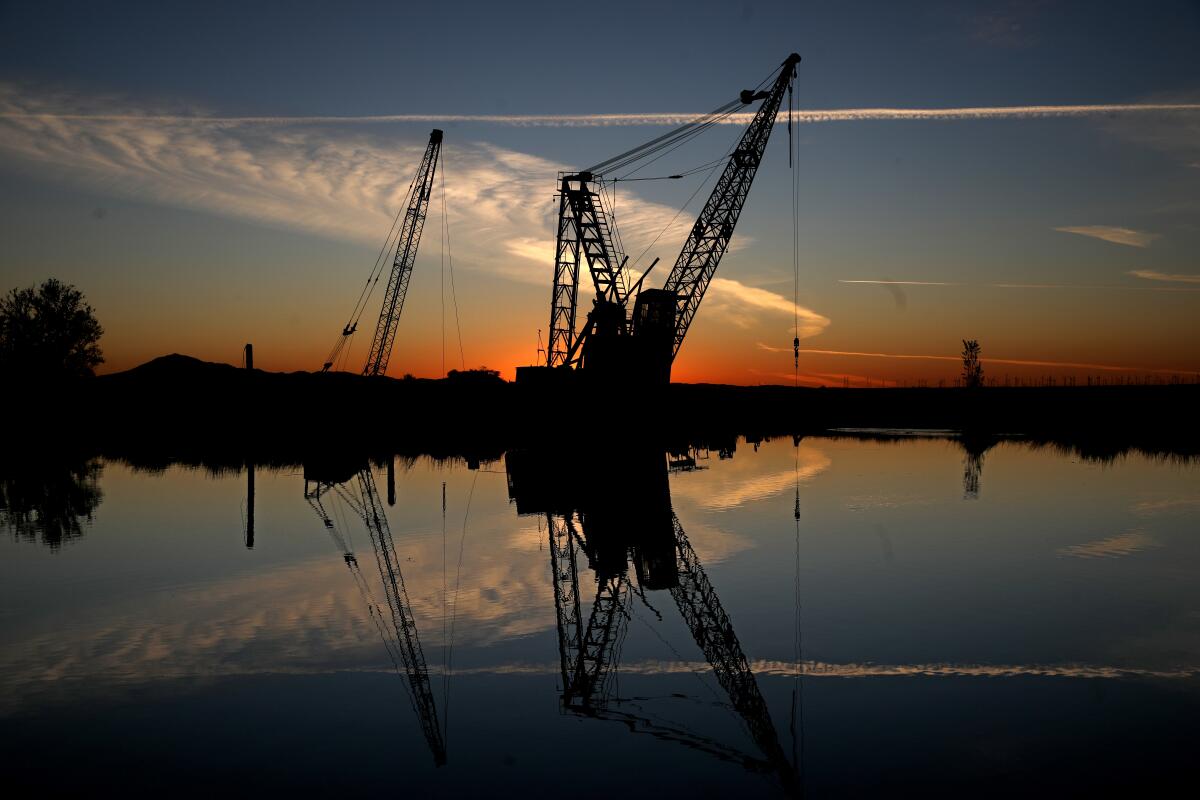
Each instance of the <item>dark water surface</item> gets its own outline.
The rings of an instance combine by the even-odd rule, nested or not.
[[[172,467],[154,473],[117,462],[31,468],[29,481],[5,484],[6,535],[0,541],[0,757],[5,785],[20,790],[146,793],[611,796],[772,796],[1064,794],[1161,789],[1193,775],[1200,721],[1200,465],[1131,453],[1106,463],[1008,441],[972,458],[952,439],[808,438],[739,445],[730,459],[704,450],[670,470],[658,453],[601,485],[574,472],[590,453],[508,459],[471,469],[462,461],[395,462],[395,505],[388,505],[386,467],[339,474],[257,468],[254,477],[252,548],[247,474]]]

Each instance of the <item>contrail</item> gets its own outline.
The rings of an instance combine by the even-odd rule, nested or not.
[[[852,284],[894,285],[935,286],[957,286],[962,285],[957,283],[907,280],[898,280],[882,279],[878,280],[858,279],[853,280],[849,279],[839,279],[838,283]]]
[[[1158,374],[1177,374],[1200,375],[1196,370],[1186,369],[1168,369],[1128,366],[1122,366],[1060,361],[1013,359],[983,357],[979,359],[985,363],[1024,366],[1034,366],[1057,367],[1123,372],[1140,372]],[[871,352],[829,350],[825,349],[801,349],[797,352],[806,354],[894,359],[909,360],[929,360],[953,362],[962,361],[960,356],[912,354],[898,354]]]
[[[402,123],[456,123],[527,127],[614,127],[679,125],[696,119],[701,114],[685,113],[528,115],[462,114],[419,114],[352,116],[220,116],[54,113],[8,111],[0,113],[0,118],[58,121],[130,122],[223,126],[264,125],[348,125]],[[813,109],[797,111],[793,119],[804,124],[835,122],[879,121],[933,121],[1054,118],[1155,114],[1200,113],[1200,103],[1151,104],[1054,105],[940,108],[881,108]],[[753,113],[743,112],[728,115],[717,121],[721,124],[745,125],[752,119]],[[781,114],[775,124],[787,124],[786,116]]]

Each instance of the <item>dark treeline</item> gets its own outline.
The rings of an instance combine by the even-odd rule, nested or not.
[[[171,356],[127,372],[76,382],[69,391],[22,386],[10,413],[6,447],[0,450],[0,523],[18,538],[38,540],[54,550],[82,535],[103,497],[98,484],[104,462],[122,463],[152,473],[181,465],[220,474],[255,468],[302,471],[307,480],[345,481],[369,463],[381,466],[398,459],[401,470],[422,458],[484,469],[504,458],[551,465],[521,486],[526,502],[577,484],[639,483],[663,477],[643,466],[650,464],[695,465],[699,450],[729,457],[743,441],[751,445],[777,437],[834,436],[899,442],[915,437],[951,437],[964,451],[964,497],[978,496],[982,460],[992,447],[1010,440],[1104,462],[1131,453],[1189,461],[1200,457],[1200,440],[1192,416],[1200,388],[1192,385],[1152,386],[864,390],[678,385],[650,394],[577,384],[531,387],[503,382],[493,374],[467,372],[442,381],[371,379],[349,374],[269,373]],[[584,480],[568,465],[585,465],[594,478]]]
[[[446,380],[369,378],[345,373],[270,373],[169,355],[128,371],[82,381],[69,391],[38,392],[37,387],[20,387],[10,419],[9,440],[15,450],[46,450],[81,457],[100,455],[150,469],[181,463],[236,469],[243,464],[294,465],[315,459],[412,457],[461,458],[471,463],[494,461],[512,447],[551,446],[571,449],[652,448],[681,451],[692,445],[723,449],[739,438],[808,435],[857,429],[916,429],[950,431],[978,438],[1018,436],[1035,442],[1055,443],[1085,455],[1105,458],[1131,449],[1187,456],[1200,454],[1194,411],[1200,398],[1200,387],[1192,384],[1137,386],[984,387],[973,389],[826,389],[675,384],[657,392],[568,383],[533,387],[505,382],[489,373],[462,373]]]

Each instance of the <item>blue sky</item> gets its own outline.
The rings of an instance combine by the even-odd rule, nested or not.
[[[0,3],[0,101],[6,114],[82,114],[53,123],[0,117],[0,268],[5,289],[56,275],[83,287],[101,313],[110,368],[127,367],[172,349],[232,361],[242,341],[255,340],[264,367],[315,368],[352,305],[431,127],[431,121],[216,126],[158,120],[94,121],[95,115],[259,117],[656,114],[706,112],[763,78],[793,49],[803,56],[797,87],[800,109],[1026,108],[992,119],[817,121],[798,125],[801,259],[800,304],[807,313],[806,350],[952,356],[962,336],[978,336],[993,359],[1200,371],[1199,329],[1200,113],[1120,111],[1046,117],[1028,107],[1200,103],[1199,3],[610,3],[598,6],[550,4],[188,3]],[[662,132],[656,125],[574,127],[446,122],[445,174],[465,361],[504,369],[529,361],[548,315],[554,172],[593,163]],[[677,364],[676,377],[758,383],[791,372],[790,321],[792,224],[785,130],[775,135],[729,254]],[[434,221],[422,246],[392,370],[435,375],[441,368],[441,246]],[[809,383],[952,375],[952,364],[812,353]],[[670,183],[622,188],[617,215],[628,240],[647,243],[695,187]],[[714,158],[740,133],[726,126],[679,155],[678,168]],[[669,234],[652,254],[673,262],[677,242]]]

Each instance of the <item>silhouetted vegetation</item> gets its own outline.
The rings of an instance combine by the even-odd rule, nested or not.
[[[0,301],[0,369],[6,376],[27,379],[57,381],[93,376],[95,367],[104,362],[99,343],[103,330],[81,291],[52,277],[36,288],[14,289]]]
[[[493,370],[486,367],[480,367],[475,369],[459,370],[450,369],[447,375],[447,380],[452,382],[477,385],[486,384],[496,385],[504,383],[499,374],[499,370]]]
[[[963,348],[961,355],[963,364],[962,379],[962,385],[967,388],[978,388],[984,385],[983,368],[980,359],[981,348],[977,340],[962,340]]]
[[[122,459],[157,469],[180,462],[239,469],[248,462],[260,465],[425,454],[477,463],[492,460],[510,448],[562,442],[564,436],[587,440],[581,429],[560,424],[558,412],[585,407],[632,410],[614,413],[613,425],[596,429],[607,446],[705,443],[717,449],[739,436],[804,435],[870,429],[958,432],[983,442],[993,435],[1067,444],[1089,453],[1117,453],[1130,448],[1189,456],[1200,453],[1200,436],[1192,411],[1200,400],[1200,385],[1001,387],[934,389],[811,389],[774,386],[749,387],[677,384],[631,396],[624,387],[577,381],[558,388],[509,383],[489,371],[439,380],[373,378],[347,373],[270,373],[174,355],[160,358],[131,370],[97,377],[75,391],[37,399],[17,392],[7,446],[34,453],[52,450]],[[389,410],[386,425],[362,427],[362,414],[375,409]]]
[[[51,453],[42,453],[30,459],[6,460],[0,466],[0,521],[16,538],[37,541],[54,549],[83,535],[85,523],[90,523],[103,496],[98,484],[101,471],[99,460],[72,458],[58,462]]]

